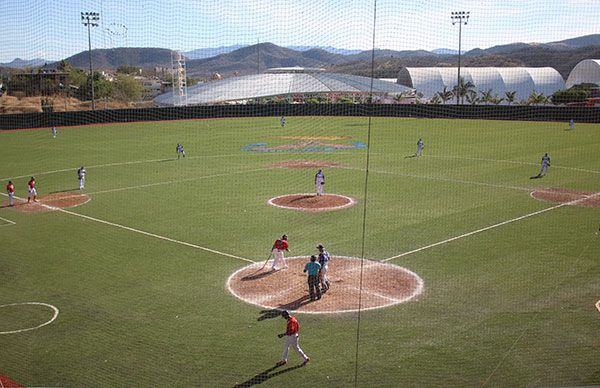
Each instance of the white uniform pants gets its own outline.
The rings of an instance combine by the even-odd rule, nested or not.
[[[418,156],[422,156],[423,147],[422,146],[418,146],[417,148],[416,155]]]
[[[281,360],[283,361],[287,361],[289,348],[291,347],[306,361],[308,357],[306,355],[299,346],[298,339],[298,333],[284,336],[284,347]]]
[[[328,271],[328,264],[326,264],[322,266],[320,270],[320,277],[321,287],[328,288],[329,280],[327,275]]]
[[[542,164],[539,175],[546,175],[548,170],[548,165],[544,164]]]
[[[11,207],[14,203],[14,194],[13,192],[9,192],[8,194],[9,204]]]
[[[79,189],[83,189],[85,185],[85,177],[79,179]]]
[[[279,263],[283,263],[283,267],[287,269],[288,265],[285,259],[283,250],[279,250],[275,248],[272,251],[274,259],[273,262],[272,269],[276,269],[276,268]]]
[[[324,188],[323,181],[319,180],[317,180],[315,184],[315,190],[318,196],[319,195],[324,195]]]

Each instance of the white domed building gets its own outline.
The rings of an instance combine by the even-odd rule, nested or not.
[[[226,78],[196,85],[187,88],[186,105],[195,105],[229,103],[242,103],[252,100],[269,97],[304,96],[316,96],[322,94],[328,94],[369,95],[372,87],[375,98],[392,97],[411,93],[412,89],[399,84],[366,77],[325,72],[325,69],[292,67],[270,69],[263,73],[259,74]],[[179,97],[174,97],[172,92],[157,96],[154,100],[157,105],[164,106],[181,105]]]
[[[566,88],[570,88],[576,85],[587,83],[593,84],[600,85],[600,60],[596,59],[588,59],[580,62],[575,66],[569,75],[566,84]]]
[[[555,69],[548,67],[539,68],[517,67],[461,67],[461,77],[464,81],[473,83],[475,92],[491,90],[494,95],[504,97],[506,92],[516,92],[515,98],[517,101],[526,99],[534,92],[550,96],[555,92],[565,88],[565,83],[561,75]],[[450,91],[457,85],[457,67],[405,67],[400,70],[397,82],[402,85],[415,89],[425,99],[430,99],[445,88]]]

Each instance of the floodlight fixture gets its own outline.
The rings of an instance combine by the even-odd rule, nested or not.
[[[456,11],[451,13],[452,25],[459,24],[459,38],[458,61],[457,81],[456,90],[456,99],[457,99],[456,103],[459,104],[460,94],[460,79],[461,57],[461,52],[462,30],[462,24],[467,25],[470,14],[470,11]]]
[[[83,25],[87,27],[88,33],[88,52],[90,75],[89,74],[90,81],[90,85],[92,104],[92,110],[95,110],[95,98],[94,94],[93,71],[91,49],[91,27],[98,27],[99,25],[100,14],[96,12],[81,12],[81,21]]]

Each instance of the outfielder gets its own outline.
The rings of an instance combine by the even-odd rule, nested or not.
[[[14,186],[12,182],[13,181],[9,181],[6,187],[7,193],[8,194],[9,206],[14,206]]]
[[[34,202],[38,202],[37,199],[37,191],[35,187],[36,184],[34,176],[33,178],[32,176],[28,183],[28,203],[30,203],[32,196]]]
[[[305,364],[310,361],[309,357],[305,354],[299,346],[298,340],[299,334],[299,324],[296,318],[290,315],[288,311],[284,310],[281,314],[283,318],[287,320],[286,332],[277,335],[280,339],[285,336],[283,353],[281,360],[277,364],[278,366],[285,365],[287,362],[289,347],[291,346],[303,359]]]
[[[417,142],[417,149],[415,155],[416,156],[422,156],[422,152],[424,147],[424,142],[423,144],[422,138],[418,138],[420,139]]]
[[[316,196],[320,196],[324,195],[324,190],[325,178],[324,174],[321,169],[319,169],[315,176],[315,186]]]
[[[80,190],[84,189],[85,185],[86,170],[85,170],[84,166],[82,166],[77,170],[77,174],[79,181],[79,190]]]
[[[273,245],[272,249],[272,253],[274,257],[273,263],[271,269],[276,271],[279,262],[283,262],[283,268],[286,269],[289,267],[285,259],[284,254],[285,251],[289,252],[289,244],[287,241],[288,236],[284,234],[281,238],[276,240]]]
[[[548,171],[548,167],[550,166],[550,158],[547,152],[542,158],[541,163],[541,168],[539,173],[538,176],[544,176],[546,175]]]
[[[57,130],[55,126],[53,126],[52,129],[52,137],[55,138],[56,138],[57,132]]]
[[[574,119],[570,119],[569,124],[569,129],[572,130],[574,129]]]
[[[286,116],[282,115],[281,120],[281,127],[284,128],[285,126],[285,117]]]
[[[182,155],[184,159],[186,157],[184,149],[182,143],[178,143],[176,147],[177,157],[178,161]]]
[[[322,266],[319,272],[319,276],[320,280],[322,293],[324,293],[329,290],[330,286],[330,282],[327,275],[328,271],[328,264],[330,260],[330,254],[325,250],[323,245],[319,244],[317,247],[319,250],[319,264]]]

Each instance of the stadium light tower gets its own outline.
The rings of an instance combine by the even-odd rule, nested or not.
[[[87,26],[88,34],[88,51],[90,74],[91,93],[92,101],[92,110],[95,110],[95,98],[94,94],[93,71],[92,63],[91,44],[91,27],[99,27],[99,22],[100,14],[95,12],[81,12],[81,21],[84,26]]]
[[[462,28],[463,22],[466,26],[468,21],[470,12],[460,11],[455,12],[451,12],[452,26],[458,23],[459,27],[459,38],[458,61],[458,66],[457,85],[456,90],[457,106],[459,103],[459,98],[460,94],[459,90],[460,82],[461,55],[461,46],[462,32]]]

